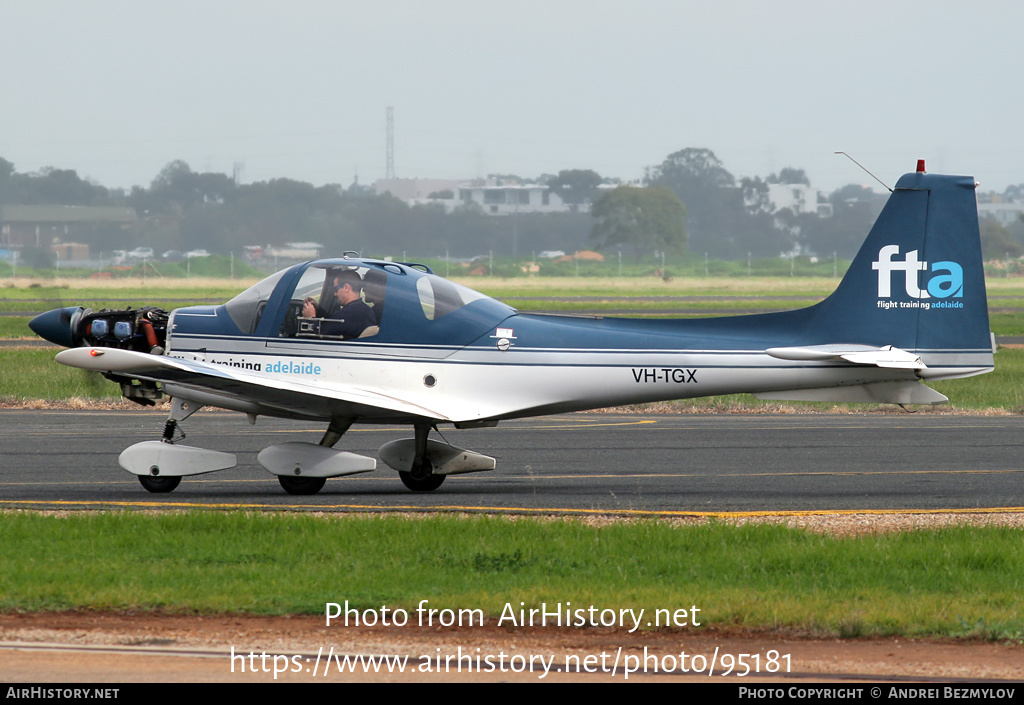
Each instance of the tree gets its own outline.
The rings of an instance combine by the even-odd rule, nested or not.
[[[11,182],[14,171],[14,164],[0,157],[0,204],[9,202],[11,197]]]
[[[888,198],[884,195],[875,193],[870,188],[855,184],[850,184],[833,192],[829,197],[832,208],[832,217],[820,218],[807,214],[801,216],[801,244],[804,249],[815,253],[820,257],[830,257],[834,253],[841,258],[851,258],[856,254]]]
[[[645,187],[620,186],[603,194],[594,204],[591,211],[592,216],[600,220],[591,231],[591,237],[599,249],[616,246],[631,246],[638,261],[645,251],[660,250],[681,250],[686,244],[686,208],[670,189],[663,187]]]
[[[810,186],[810,182],[804,170],[790,167],[785,167],[779,173],[770,175],[767,179],[767,183],[776,184],[800,184]]]
[[[13,172],[13,165],[7,162],[0,165],[0,172],[9,174],[5,180],[1,174],[0,185],[6,193],[3,197],[7,202],[23,204],[96,205],[107,205],[112,202],[111,195],[107,189],[80,178],[74,170],[62,170],[47,166],[34,174],[19,174]]]
[[[733,175],[725,169],[721,162],[710,149],[703,148],[687,148],[669,155],[660,166],[649,170],[648,181],[669,187],[679,195],[686,192],[732,187],[736,183]]]
[[[150,195],[156,202],[163,202],[163,208],[171,212],[181,213],[204,203],[225,203],[234,193],[237,187],[229,176],[218,173],[194,173],[186,162],[177,160],[166,165],[151,184]]]
[[[980,223],[980,237],[983,254],[985,259],[989,260],[1007,257],[1019,257],[1024,254],[1024,247],[1012,237],[1010,230],[992,218],[983,218]]]
[[[748,213],[752,215],[772,212],[773,206],[769,194],[768,181],[763,180],[759,177],[741,179],[740,187],[743,197],[743,203]]]
[[[1019,184],[1015,185],[1011,185],[1006,188],[1003,195],[1005,199],[1011,202],[1024,197],[1024,184]]]
[[[687,215],[686,227],[692,243],[699,251],[724,254],[719,242],[721,238],[729,236],[735,227],[736,209],[743,210],[742,195],[738,192],[733,175],[727,171],[711,150],[700,148],[687,148],[669,155],[660,166],[648,170],[647,185],[668,187],[685,204]]]
[[[592,170],[580,170],[561,170],[559,174],[548,181],[549,188],[561,198],[563,202],[572,205],[581,205],[585,203],[592,203],[596,200],[598,193],[598,187],[602,182],[602,177],[596,172]]]

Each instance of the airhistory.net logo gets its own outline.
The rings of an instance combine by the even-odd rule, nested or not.
[[[872,263],[872,268],[878,271],[878,298],[892,298],[892,273],[899,271],[903,271],[906,295],[914,299],[924,299],[935,298],[942,299],[963,297],[963,269],[960,264],[950,261],[933,262],[929,270],[928,263],[918,260],[918,250],[907,252],[902,261],[893,259],[894,255],[899,255],[899,245],[886,245],[879,250],[878,259]],[[938,302],[932,307],[941,308],[962,308],[962,302]],[[925,272],[922,289],[921,272]]]

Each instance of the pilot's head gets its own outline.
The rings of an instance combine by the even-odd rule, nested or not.
[[[338,274],[335,278],[336,291],[335,292],[338,302],[342,305],[348,304],[356,299],[360,298],[360,293],[362,289],[362,279],[356,270],[346,270]]]

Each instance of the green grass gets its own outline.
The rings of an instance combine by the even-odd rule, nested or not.
[[[15,269],[9,262],[0,261],[0,278],[11,278],[15,275],[20,278],[33,278],[43,280],[52,280],[58,278],[77,278],[84,279],[98,276],[116,279],[143,278],[156,279],[186,279],[192,277],[247,278],[261,279],[266,275],[247,264],[243,259],[220,255],[214,255],[173,263],[167,263],[160,261],[107,267],[100,270],[82,269],[67,266],[47,269],[19,266]]]
[[[157,299],[160,306],[167,309],[199,302],[224,303],[244,289],[250,280],[241,281],[231,284],[207,284],[197,283],[191,286],[182,283],[188,280],[176,280],[177,286],[145,286],[139,281],[132,280],[109,283],[104,287],[84,285],[80,286],[56,285],[48,284],[37,287],[25,286],[0,288],[0,312],[41,311],[57,307],[81,305],[97,310],[104,307],[124,308],[129,304],[137,308]]]
[[[0,316],[0,339],[33,338],[38,339],[32,331],[28,327],[29,317]]]
[[[1009,313],[990,313],[990,330],[998,336],[1019,336],[1024,335],[1024,311]]]
[[[19,401],[36,400],[61,401],[75,397],[116,400],[120,397],[120,387],[104,378],[98,373],[68,367],[53,361],[58,348],[1,348],[0,356],[0,401]]]
[[[479,608],[493,625],[507,602],[516,607],[570,602],[577,607],[668,609],[699,607],[702,625],[710,627],[780,628],[836,635],[974,636],[1021,639],[1024,625],[1018,601],[1024,589],[1024,531],[956,528],[841,539],[772,525],[735,527],[717,523],[681,527],[654,520],[594,527],[577,522],[492,518],[315,517],[307,515],[198,512],[150,515],[123,512],[50,516],[9,512],[0,514],[0,544],[10,548],[0,556],[0,610],[163,610],[206,613],[323,614],[326,602],[348,602],[358,609],[402,608],[412,611],[424,598],[435,609]]]
[[[991,373],[963,379],[931,382],[930,386],[949,397],[951,404],[959,408],[977,410],[997,408],[1016,413],[1024,413],[1024,350],[1003,348],[995,354],[995,369]]]
[[[166,295],[143,294],[133,296],[129,295],[113,294],[108,291],[101,297],[88,297],[84,295],[63,294],[69,298],[57,297],[46,297],[33,301],[0,299],[0,312],[21,313],[43,312],[56,308],[80,306],[96,311],[108,308],[113,309],[139,308],[145,305],[157,306],[167,311],[186,306],[223,303],[231,297],[183,297],[179,295],[171,298]],[[29,320],[32,316],[25,316],[24,320]],[[14,318],[9,315],[2,318]]]

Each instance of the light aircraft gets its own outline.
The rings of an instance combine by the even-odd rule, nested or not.
[[[132,444],[118,460],[149,492],[171,492],[183,477],[235,467],[235,455],[176,443],[177,426],[203,405],[244,412],[253,424],[260,415],[325,422],[327,429],[319,444],[291,441],[268,446],[257,459],[291,494],[314,494],[328,478],[376,470],[376,459],[333,448],[353,424],[410,424],[415,437],[385,443],[378,455],[414,491],[433,491],[450,475],[494,469],[495,459],[427,437],[441,424],[459,429],[494,426],[502,420],[656,401],[748,392],[765,399],[938,405],[948,400],[922,381],[972,376],[993,370],[994,341],[989,330],[974,178],[926,174],[921,162],[917,172],[903,175],[836,291],[820,303],[795,311],[705,319],[656,320],[520,313],[505,304],[437,276],[424,266],[348,256],[307,262],[276,273],[219,306],[191,306],[168,313],[154,307],[95,312],[76,306],[38,315],[29,325],[41,337],[68,348],[55,356],[59,363],[99,372],[121,384],[124,397],[145,404],[169,394],[172,406],[161,439]],[[318,296],[323,310],[331,300],[341,273],[353,269],[362,280],[361,296],[376,322],[353,339],[330,334],[331,319],[303,316],[304,300]]]

